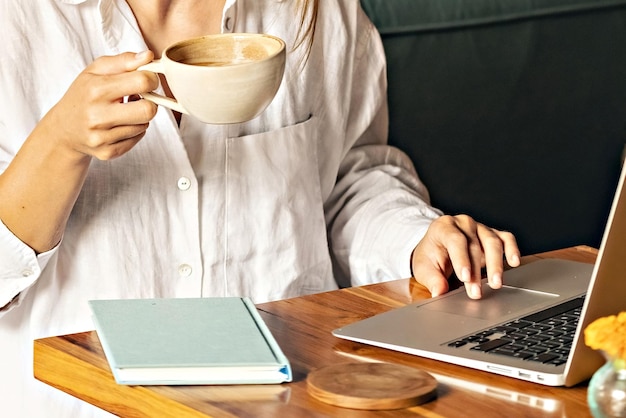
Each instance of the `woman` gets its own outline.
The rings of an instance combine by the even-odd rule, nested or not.
[[[246,295],[257,303],[352,285],[409,276],[413,272],[435,295],[447,291],[446,279],[454,269],[472,297],[480,297],[478,282],[481,267],[486,263],[491,285],[500,287],[503,252],[512,266],[518,263],[519,254],[513,235],[486,227],[465,216],[443,216],[429,205],[427,193],[406,155],[386,145],[387,122],[385,64],[381,41],[356,0],[211,0],[199,1],[44,0],[32,4],[4,1],[0,20],[2,38],[0,68],[0,220],[0,358],[2,407],[15,416],[82,417],[99,414],[91,407],[32,379],[32,339],[93,329],[86,301],[98,298],[184,297]],[[283,38],[290,48],[283,83],[274,101],[260,117],[243,124],[223,126],[208,125],[137,98],[142,93],[158,89],[157,75],[136,69],[159,55],[166,46],[181,39],[218,32],[266,32]]]

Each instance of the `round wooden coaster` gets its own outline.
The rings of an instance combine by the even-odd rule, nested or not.
[[[306,380],[309,394],[320,401],[341,407],[365,410],[381,410],[406,408],[424,403],[436,397],[437,385],[437,380],[426,372],[411,367],[387,363],[347,363],[329,366],[310,372]]]

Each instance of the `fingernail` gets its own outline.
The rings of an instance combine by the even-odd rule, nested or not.
[[[480,284],[476,283],[472,283],[470,286],[471,297],[477,299],[481,297],[481,289]]]
[[[500,288],[502,285],[502,278],[500,274],[495,274],[492,276],[491,285],[492,283],[492,288]]]
[[[463,267],[461,274],[461,278],[460,278],[462,282],[469,282],[471,279],[471,272],[469,268],[465,267],[464,269]]]

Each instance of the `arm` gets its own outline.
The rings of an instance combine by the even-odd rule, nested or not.
[[[447,279],[454,270],[465,283],[468,296],[480,298],[480,268],[486,265],[490,284],[494,288],[500,287],[503,268],[503,253],[511,266],[519,265],[519,251],[512,234],[487,227],[466,216],[440,216],[441,212],[431,207],[426,189],[420,181],[408,157],[398,150],[386,145],[387,131],[386,82],[384,54],[380,40],[372,30],[366,48],[367,54],[355,56],[356,68],[347,134],[348,138],[356,138],[342,162],[331,209],[331,242],[340,270],[336,276],[349,275],[353,285],[395,278],[408,277],[411,273],[436,296],[448,290]],[[368,35],[364,34],[358,39],[365,39]]]
[[[327,220],[335,266],[335,275],[341,286],[358,285],[410,276],[410,255],[432,221],[440,216],[441,212],[430,206],[428,191],[421,182],[409,158],[401,151],[387,144],[388,122],[386,71],[385,55],[378,34],[373,26],[364,18],[355,38],[359,40],[351,60],[341,61],[346,66],[351,65],[349,73],[350,87],[340,96],[349,97],[346,126],[343,133],[346,150],[341,160],[336,183],[326,203]]]
[[[151,73],[133,71],[153,58],[151,53],[137,54],[126,53],[117,56],[99,58],[86,68],[76,79],[58,103],[54,105],[35,127],[0,176],[0,219],[5,227],[14,235],[13,245],[20,241],[37,253],[49,251],[59,243],[74,204],[87,174],[91,158],[110,159],[122,155],[133,147],[143,136],[150,120],[156,114],[156,106],[147,100],[123,103],[123,97],[152,90],[158,86],[157,76]],[[0,265],[0,276],[6,284],[13,278],[11,266]],[[23,289],[11,285],[13,297],[1,291],[0,306],[4,305]]]

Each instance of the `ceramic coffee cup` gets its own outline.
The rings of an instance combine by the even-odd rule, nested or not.
[[[259,115],[273,99],[281,83],[284,71],[286,54],[285,43],[279,38],[265,34],[236,33],[211,35],[181,41],[166,48],[163,52],[161,58],[143,66],[138,69],[163,74],[175,99],[163,96],[154,92],[142,94],[143,98],[176,111],[191,115],[203,122],[213,124],[227,124],[245,122]]]

